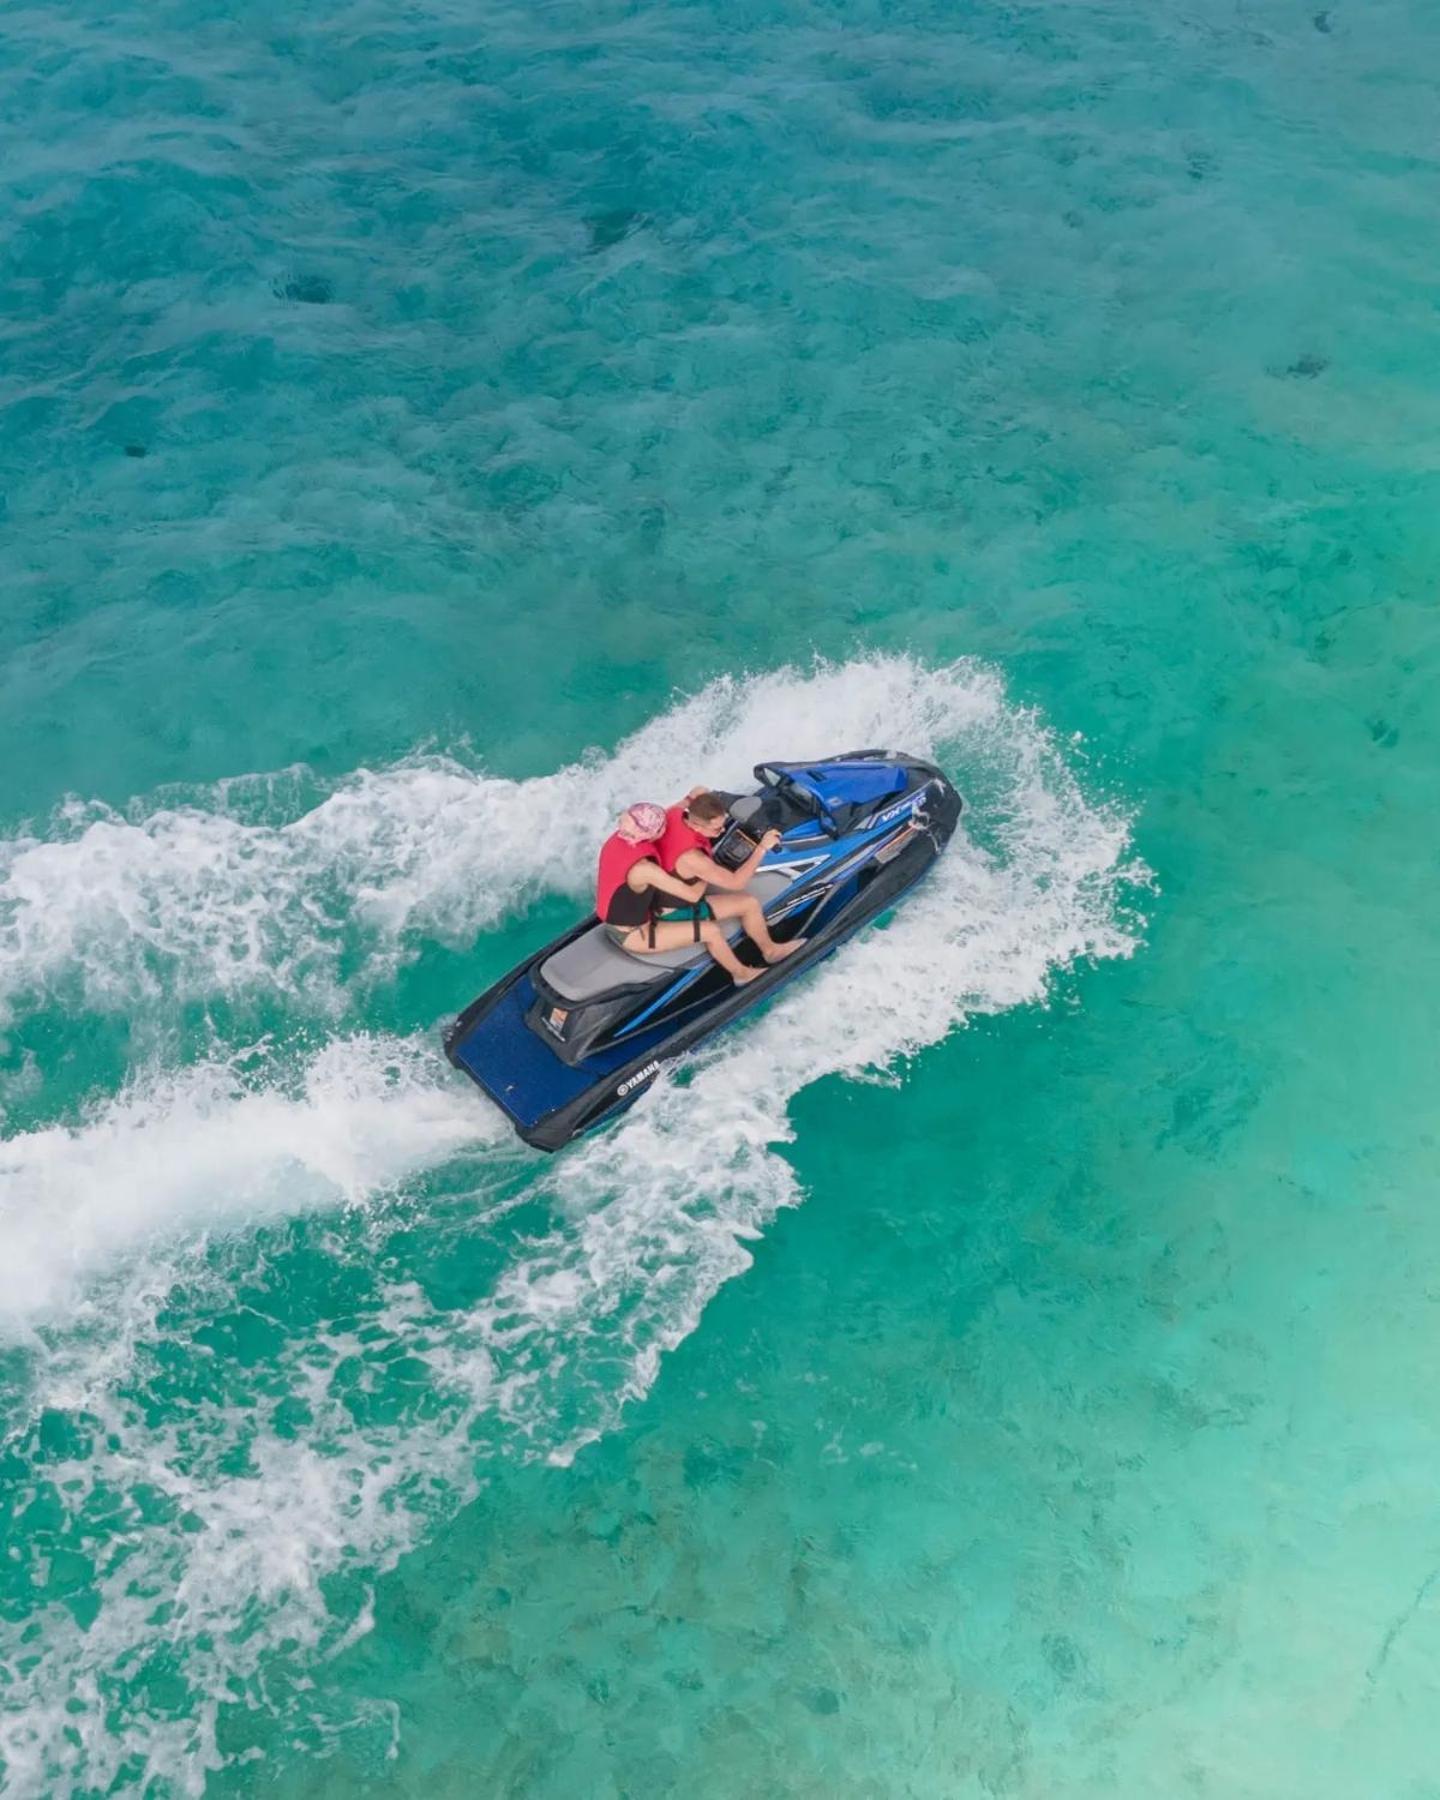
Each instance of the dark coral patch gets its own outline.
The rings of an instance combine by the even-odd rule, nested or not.
[[[294,277],[275,284],[275,291],[278,297],[308,305],[326,305],[334,298],[334,287],[330,279],[324,276],[311,274]]]
[[[589,249],[592,254],[613,246],[628,237],[644,223],[644,214],[632,208],[615,208],[586,220],[590,238]]]

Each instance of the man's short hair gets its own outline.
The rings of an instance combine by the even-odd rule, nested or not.
[[[712,792],[705,791],[699,794],[688,802],[685,809],[690,817],[701,823],[708,823],[723,820],[728,814],[728,807],[725,801]]]

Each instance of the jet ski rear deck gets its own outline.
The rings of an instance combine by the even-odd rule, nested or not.
[[[934,765],[882,751],[863,751],[801,764],[766,763],[756,767],[757,791],[730,798],[731,822],[713,852],[724,867],[738,868],[762,833],[773,826],[783,834],[750,883],[776,939],[806,938],[803,948],[738,988],[702,944],[638,957],[619,948],[593,914],[543,948],[468,1006],[445,1035],[445,1053],[503,1108],[524,1141],[551,1151],[631,1105],[669,1062],[815,964],[911,888],[945,849],[962,809],[958,794]],[[743,961],[758,963],[758,953],[733,923],[728,931]]]

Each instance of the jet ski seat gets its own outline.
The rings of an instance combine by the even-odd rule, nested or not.
[[[593,999],[612,989],[633,986],[674,972],[708,957],[709,953],[704,944],[687,944],[675,950],[635,955],[616,945],[605,926],[597,924],[547,958],[539,970],[546,985],[563,998],[575,1003]],[[761,871],[751,880],[746,890],[766,904],[791,886],[791,877],[781,873]],[[724,921],[727,938],[733,943],[742,933],[739,921]]]

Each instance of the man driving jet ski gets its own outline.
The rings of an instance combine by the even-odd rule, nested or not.
[[[779,944],[770,936],[759,899],[743,891],[766,853],[781,839],[778,831],[767,831],[745,861],[734,871],[720,868],[703,848],[723,833],[726,820],[726,803],[704,789],[697,789],[667,812],[650,802],[635,803],[622,814],[616,830],[600,849],[595,910],[616,942],[629,953],[642,956],[701,942],[737,985],[744,985],[764,972],[742,963],[732,950],[720,920],[736,919],[769,963],[776,963],[800,947],[802,940]],[[665,908],[666,896],[683,904]]]
[[[782,841],[777,829],[766,830],[744,861],[733,870],[719,865],[709,853],[709,846],[725,832],[728,821],[728,803],[713,792],[697,787],[678,804],[668,809],[660,847],[661,868],[686,880],[705,882],[707,897],[695,911],[708,909],[711,919],[739,919],[744,932],[760,950],[767,963],[775,964],[801,947],[804,938],[778,944],[769,933],[760,899],[746,890],[767,853]],[[760,971],[746,970],[747,977]]]

